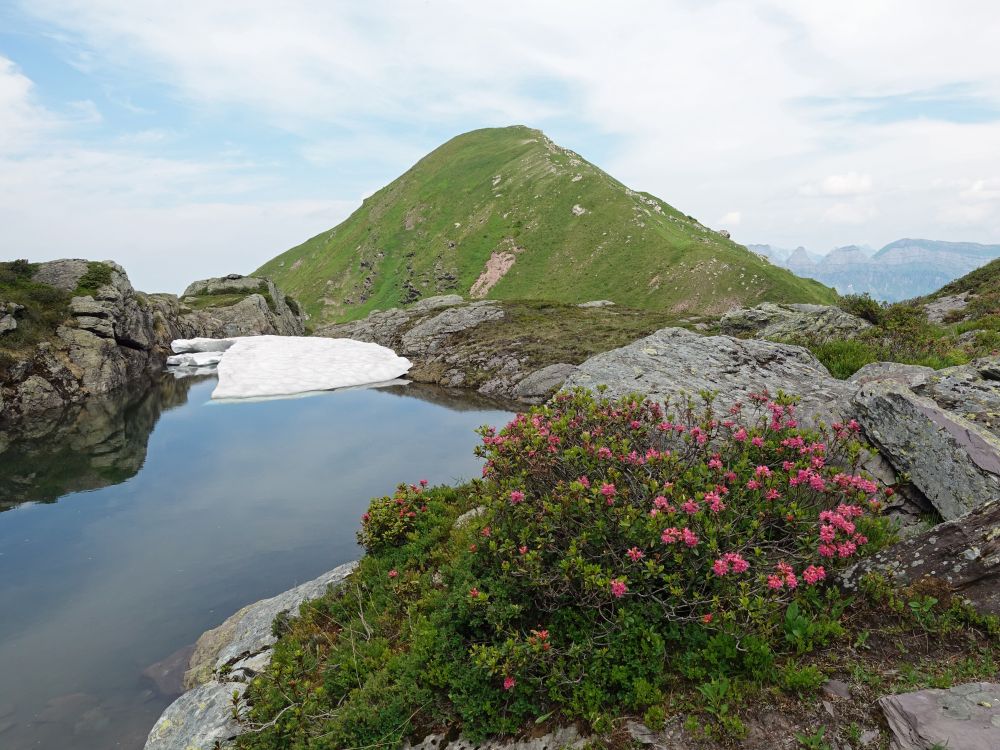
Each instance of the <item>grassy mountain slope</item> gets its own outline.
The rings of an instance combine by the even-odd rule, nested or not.
[[[425,157],[399,178],[370,197],[343,223],[276,257],[254,272],[270,277],[302,303],[317,324],[355,319],[373,311],[448,292],[502,299],[529,298],[569,302],[606,298],[631,307],[709,314],[760,301],[830,302],[835,296],[831,289],[776,267],[649,194],[632,191],[574,153],[556,145],[538,130],[516,126],[474,131],[454,138]]]
[[[961,313],[962,319],[976,321],[994,317],[1000,324],[1000,259],[997,259],[949,283],[926,299],[933,300],[947,296],[963,294],[968,295],[969,305]]]

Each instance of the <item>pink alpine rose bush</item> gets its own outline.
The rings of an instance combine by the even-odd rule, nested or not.
[[[427,480],[421,480],[419,485],[398,484],[395,495],[372,499],[368,510],[361,516],[361,529],[357,534],[358,542],[370,553],[389,547],[399,545],[416,527],[416,520],[419,515],[427,512],[427,506],[423,496]]]
[[[854,470],[861,447],[856,424],[840,425],[824,434],[799,429],[792,400],[756,394],[719,417],[710,404],[683,403],[677,412],[635,396],[611,402],[578,390],[519,416],[499,433],[485,428],[479,453],[486,461],[481,489],[491,536],[471,561],[472,580],[491,596],[472,650],[477,665],[490,670],[496,681],[513,674],[521,691],[534,690],[536,700],[559,703],[572,714],[588,716],[601,709],[595,695],[641,709],[636,684],[657,686],[670,666],[695,678],[728,671],[765,669],[784,642],[785,610],[792,603],[822,619],[837,608],[827,601],[840,595],[826,586],[833,571],[889,540],[888,523],[878,514],[884,498],[875,482]],[[522,635],[538,625],[550,631],[552,649],[540,655]]]

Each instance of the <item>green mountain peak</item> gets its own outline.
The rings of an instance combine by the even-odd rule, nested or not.
[[[356,319],[374,310],[398,306],[437,294],[456,293],[472,298],[539,299],[567,302],[607,299],[631,307],[712,314],[762,301],[831,302],[836,294],[827,287],[777,267],[650,194],[630,189],[574,152],[559,146],[540,131],[520,125],[476,130],[455,137],[423,158],[404,174],[368,198],[345,222],[270,260],[254,273],[269,276],[302,303],[317,324]]]

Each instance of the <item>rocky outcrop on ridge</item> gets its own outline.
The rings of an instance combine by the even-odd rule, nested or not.
[[[836,306],[808,304],[786,304],[764,303],[752,308],[734,310],[722,316],[720,323],[722,333],[735,336],[753,336],[768,339],[793,339],[802,338],[814,341],[822,341],[852,337],[873,326],[868,321],[848,313]]]
[[[0,368],[0,421],[18,421],[25,417],[83,402],[87,398],[116,391],[130,384],[144,381],[163,367],[172,339],[263,334],[302,334],[305,328],[301,317],[281,292],[268,280],[233,275],[222,279],[212,279],[190,286],[183,300],[168,294],[147,295],[134,290],[123,268],[114,262],[95,263],[77,258],[31,265],[31,282],[51,287],[54,295],[67,299],[64,318],[46,338],[28,347],[5,352]],[[16,330],[20,306],[5,303],[3,319],[13,321],[0,326],[0,350],[4,350],[4,334]],[[95,275],[99,279],[94,288],[84,287]]]
[[[979,682],[960,685],[947,689],[930,689],[883,697],[878,701],[892,733],[889,750],[925,750],[929,748],[949,748],[953,750],[995,750],[1000,744],[1000,683]]]

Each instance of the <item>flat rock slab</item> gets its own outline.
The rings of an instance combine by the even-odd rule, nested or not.
[[[1000,684],[983,682],[960,685],[947,690],[932,689],[884,697],[879,702],[893,735],[890,746],[894,750],[930,750],[934,745],[952,750],[997,750],[1000,746]]]
[[[845,418],[850,412],[850,398],[856,386],[832,378],[824,366],[804,347],[757,340],[743,340],[727,336],[703,336],[681,328],[665,328],[624,347],[596,355],[585,361],[565,382],[563,391],[577,386],[593,389],[601,385],[607,386],[606,396],[614,399],[636,391],[657,400],[676,404],[679,399],[695,397],[703,390],[716,391],[718,407],[724,409],[737,401],[746,402],[749,393],[767,390],[774,396],[779,390],[801,397],[798,416],[805,423],[817,420],[832,421]]]
[[[397,356],[392,350],[377,344],[344,339],[288,336],[255,336],[238,338],[225,353],[218,365],[219,382],[212,395],[212,399],[241,398],[257,398],[290,395],[390,381],[404,375],[411,367],[410,360]]]
[[[823,341],[835,338],[850,338],[871,327],[871,323],[834,306],[802,304],[786,304],[764,303],[753,308],[734,310],[724,315],[720,321],[722,333],[732,335],[749,335],[775,339],[794,339],[803,337],[816,341]]]
[[[240,728],[234,717],[233,697],[235,692],[241,702],[246,684],[211,681],[185,693],[170,705],[157,721],[147,739],[143,750],[214,750],[216,744],[230,741],[240,733]]]

